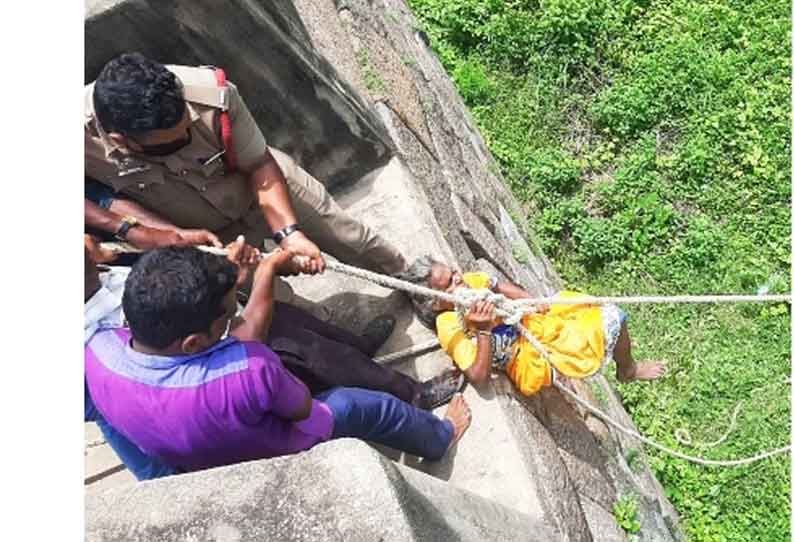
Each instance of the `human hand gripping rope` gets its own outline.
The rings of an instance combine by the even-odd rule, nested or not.
[[[409,294],[432,297],[451,302],[461,311],[480,300],[486,300],[496,305],[495,314],[503,318],[506,324],[515,326],[550,365],[554,376],[552,385],[575,402],[617,430],[674,457],[701,465],[730,467],[746,465],[789,452],[791,444],[745,458],[724,460],[714,460],[685,454],[658,443],[623,425],[601,410],[585,401],[558,380],[550,354],[534,335],[520,323],[525,314],[536,312],[535,306],[545,304],[578,304],[601,305],[611,303],[621,304],[672,303],[792,302],[792,295],[709,295],[604,297],[586,296],[571,298],[542,297],[529,299],[512,300],[486,289],[475,289],[461,288],[452,293],[442,292],[393,277],[376,273],[326,258],[326,269],[366,280],[386,288],[400,290]],[[388,363],[435,347],[438,343],[434,341],[376,359],[379,363]],[[118,253],[142,252],[129,243],[102,243],[101,248]],[[197,246],[200,250],[222,256],[227,256],[227,250],[208,246]],[[266,258],[271,254],[263,253],[261,258]],[[736,410],[731,424],[735,424]]]

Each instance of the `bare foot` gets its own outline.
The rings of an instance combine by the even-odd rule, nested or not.
[[[471,419],[471,413],[470,408],[461,394],[457,393],[453,397],[450,402],[444,418],[450,420],[454,428],[453,437],[450,443],[449,448],[453,446],[458,442],[470,425]]]
[[[634,366],[633,374],[629,375],[618,375],[618,379],[622,382],[640,381],[648,381],[657,379],[663,376],[666,372],[666,366],[665,362],[657,361],[651,362],[639,363]]]

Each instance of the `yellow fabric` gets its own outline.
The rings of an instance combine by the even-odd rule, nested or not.
[[[476,342],[476,338],[468,337],[459,322],[456,311],[447,311],[438,315],[436,321],[436,325],[439,343],[460,369],[464,371],[471,367],[476,360],[477,347]]]
[[[569,377],[582,378],[593,375],[599,368],[606,356],[604,330],[600,307],[593,305],[567,305],[553,304],[547,313],[526,315],[522,322],[548,351],[554,366],[559,372]],[[515,356],[505,369],[509,377],[524,395],[530,395],[551,384],[551,367],[525,337],[519,336]],[[475,339],[467,336],[454,311],[439,314],[436,322],[439,342],[458,367],[464,371],[473,365],[476,359],[477,349]],[[467,285],[475,284],[480,288],[483,283],[489,285],[489,276],[483,272],[463,275]],[[583,295],[572,291],[563,291],[558,295],[567,298]]]
[[[468,273],[464,273],[461,277],[463,281],[469,288],[478,289],[490,289],[491,278],[486,272],[470,272]]]
[[[472,366],[476,360],[477,347],[475,337],[467,337],[464,329],[460,324],[456,312],[450,311],[439,314],[436,320],[436,326],[439,342],[444,350],[448,353],[458,367],[464,371]],[[491,280],[489,275],[484,272],[472,272],[463,274],[461,278],[467,287],[477,289],[490,289]]]

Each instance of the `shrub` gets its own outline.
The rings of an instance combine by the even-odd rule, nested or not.
[[[512,191],[526,204],[532,229],[570,287],[603,294],[754,292],[765,286],[781,292],[790,291],[790,37],[789,4],[781,0],[716,1],[653,0],[411,0],[445,66],[453,75]],[[708,436],[727,419],[736,400],[746,400],[742,424],[730,439],[706,454],[715,457],[747,456],[789,440],[789,403],[786,386],[770,387],[749,401],[752,390],[788,375],[790,308],[786,306],[748,304],[737,306],[632,306],[630,310],[636,356],[668,359],[669,375],[652,387],[619,386],[626,405],[641,431],[663,442],[671,426],[699,428]],[[786,458],[768,460],[745,469],[716,470],[690,465],[649,450],[647,460],[682,516],[687,537],[692,542],[788,540],[789,474]],[[621,500],[615,516],[634,530],[630,502]]]
[[[474,57],[470,57],[457,63],[451,74],[461,95],[464,100],[470,107],[479,105],[488,102],[493,91],[493,85],[490,80],[486,69],[484,65]]]

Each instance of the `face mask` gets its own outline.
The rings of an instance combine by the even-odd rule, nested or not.
[[[153,145],[144,145],[136,141],[142,149],[142,153],[147,155],[160,157],[169,155],[174,153],[189,145],[192,141],[191,131],[188,128],[187,136],[183,139],[161,144]]]

